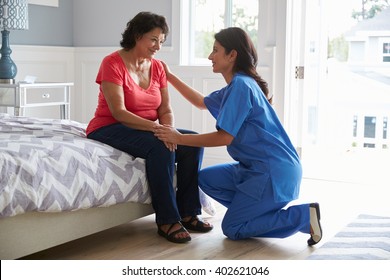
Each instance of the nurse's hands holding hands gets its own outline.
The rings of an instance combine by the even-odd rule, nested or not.
[[[171,143],[177,145],[179,142],[182,135],[179,131],[177,131],[174,127],[166,125],[160,125],[154,129],[154,135],[158,138],[165,143]]]

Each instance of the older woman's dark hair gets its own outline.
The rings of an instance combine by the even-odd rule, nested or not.
[[[272,104],[272,97],[270,95],[267,82],[261,78],[256,69],[258,60],[257,53],[253,43],[245,31],[240,28],[236,27],[231,27],[222,30],[215,34],[215,38],[225,49],[226,54],[229,54],[232,50],[236,50],[237,54],[237,58],[233,70],[235,72],[243,72],[248,75],[254,78],[260,87],[268,101]]]
[[[125,49],[132,49],[135,45],[137,39],[141,38],[144,34],[149,32],[155,28],[161,28],[162,32],[166,38],[169,32],[169,28],[167,24],[164,16],[159,15],[149,12],[140,12],[132,19],[128,22],[125,30],[122,34],[122,39],[120,42],[121,47]]]

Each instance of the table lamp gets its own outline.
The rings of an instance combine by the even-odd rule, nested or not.
[[[0,51],[1,56],[0,61],[0,83],[14,83],[14,79],[17,73],[17,68],[15,64],[12,60],[10,56],[12,52],[9,42],[9,36],[10,30],[21,30],[28,29],[28,0],[0,0],[0,26],[2,37],[2,45]]]

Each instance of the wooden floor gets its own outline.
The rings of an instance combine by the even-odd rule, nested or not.
[[[212,223],[216,227],[209,233],[191,233],[192,241],[187,244],[174,244],[157,235],[156,228],[153,215],[71,242],[26,257],[23,259],[84,260],[178,260],[247,260],[251,259],[266,260],[303,260],[351,221],[359,214],[373,214],[390,216],[390,205],[388,201],[388,184],[353,184],[349,183],[304,179],[302,184],[300,199],[294,202],[294,204],[318,201],[321,207],[321,221],[324,232],[323,241],[314,247],[308,247],[306,241],[310,236],[299,233],[284,239],[256,238],[240,241],[231,241],[222,234],[220,226],[225,210],[222,206],[217,206],[218,212],[216,216],[203,215],[203,218]]]

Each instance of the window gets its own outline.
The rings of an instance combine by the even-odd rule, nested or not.
[[[390,42],[384,42],[383,45],[383,62],[390,62]]]
[[[353,117],[353,137],[357,137],[357,132],[358,118],[355,114]]]
[[[183,13],[188,20],[183,20],[182,33],[183,40],[182,51],[183,55],[181,60],[183,64],[194,64],[196,65],[209,64],[208,57],[212,49],[214,41],[214,34],[224,28],[234,26],[243,28],[250,36],[255,46],[257,45],[258,15],[258,0],[187,0],[189,1],[182,0]]]
[[[384,117],[383,120],[383,135],[382,133],[383,139],[387,139],[387,125],[388,121],[387,117]]]
[[[376,117],[367,116],[365,117],[364,136],[366,138],[375,138],[376,126]]]

